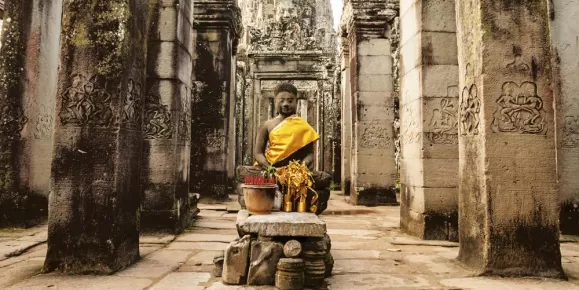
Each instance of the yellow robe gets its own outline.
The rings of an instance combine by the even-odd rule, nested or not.
[[[315,130],[303,119],[296,114],[285,119],[269,133],[269,145],[265,152],[265,156],[268,161],[272,165],[284,160],[302,148],[309,144],[318,140],[319,136]]]

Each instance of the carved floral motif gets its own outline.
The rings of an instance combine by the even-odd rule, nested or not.
[[[145,109],[143,130],[144,138],[147,139],[172,139],[172,123],[171,121],[172,117],[171,112],[166,105],[162,104],[160,96],[153,91],[158,87],[154,86],[147,95],[145,101]]]
[[[99,126],[108,126],[113,118],[111,106],[112,98],[110,93],[106,91],[105,86],[95,76],[88,78],[81,74],[74,74],[72,78],[71,86],[66,89],[62,94],[61,98],[62,102],[61,110],[59,114],[62,125],[74,125],[81,126],[89,124]]]
[[[9,140],[17,140],[21,138],[21,133],[24,127],[28,120],[24,114],[22,109],[19,105],[10,103],[8,104],[4,104],[1,108],[0,131],[0,136]]]
[[[502,87],[502,93],[496,102],[499,106],[495,112],[492,124],[493,132],[511,132],[525,134],[542,134],[546,133],[545,118],[545,112],[543,106],[543,99],[537,95],[537,85],[533,82],[524,82],[520,85],[510,81],[504,83]]]

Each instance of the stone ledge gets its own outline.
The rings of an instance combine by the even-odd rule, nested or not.
[[[326,233],[326,224],[316,215],[312,213],[299,213],[275,212],[265,215],[249,215],[248,210],[242,210],[238,212],[237,221],[237,227],[240,232],[247,234],[256,234],[263,237],[278,237],[282,236],[293,237],[323,237]]]

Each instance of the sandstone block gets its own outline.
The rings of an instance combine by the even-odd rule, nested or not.
[[[224,283],[236,285],[245,284],[247,277],[247,272],[249,261],[249,257],[251,242],[251,237],[247,235],[237,241],[231,242],[226,251],[223,266],[222,278]]]
[[[277,268],[278,268],[275,279],[275,285],[278,289],[283,290],[299,290],[303,289],[304,285],[304,262],[302,259],[286,258],[282,258],[279,262]]]
[[[243,210],[238,213],[237,223],[237,227],[246,233],[269,237],[291,236],[292,237],[323,237],[326,232],[326,224],[316,215],[312,213],[280,212],[275,212],[268,215],[258,215],[248,216],[247,210]]]
[[[283,255],[283,246],[281,243],[270,241],[253,241],[251,247],[251,261],[248,276],[248,285],[275,285],[275,276],[277,269],[277,265],[280,259]]]
[[[295,258],[301,255],[302,249],[301,243],[295,240],[289,240],[284,246],[284,253],[285,257],[290,258]]]

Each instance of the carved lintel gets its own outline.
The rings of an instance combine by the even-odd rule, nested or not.
[[[200,0],[195,2],[194,9],[195,28],[200,28],[221,27],[228,28],[231,32],[232,30],[231,37],[233,44],[233,53],[236,54],[239,40],[243,32],[243,25],[241,19],[241,10],[235,0]]]

